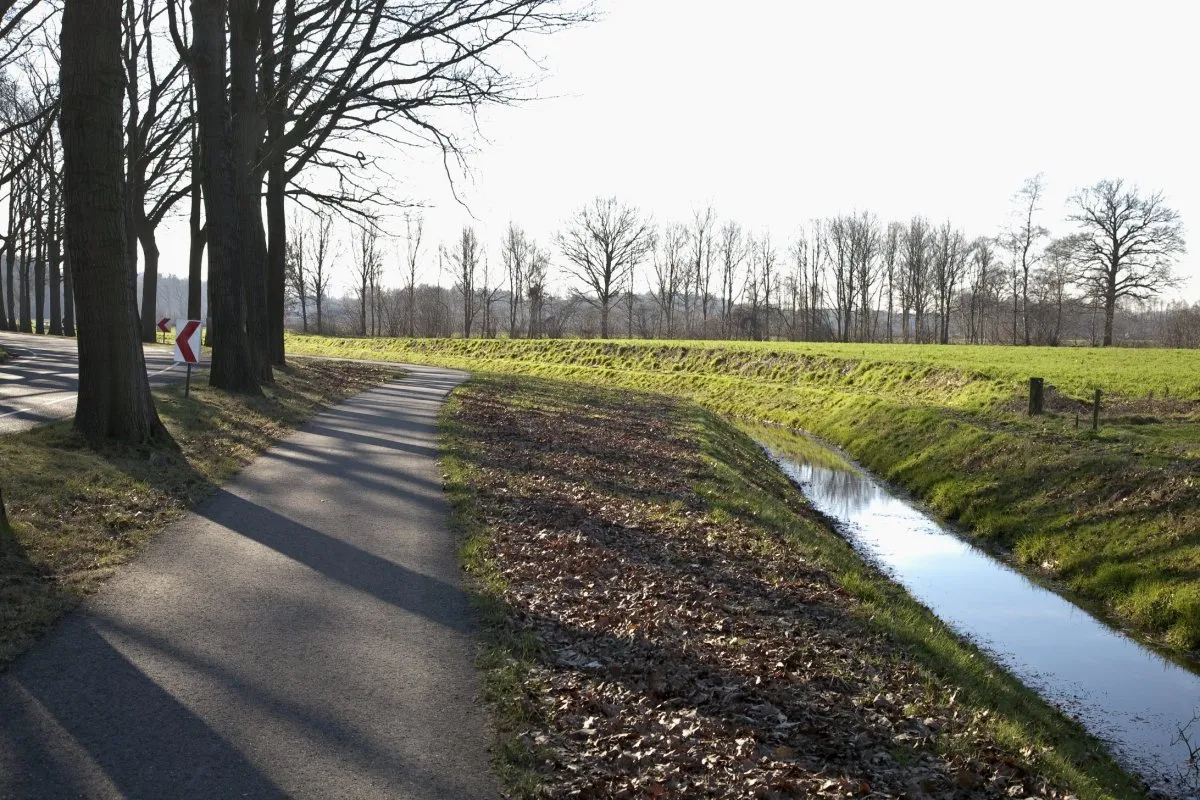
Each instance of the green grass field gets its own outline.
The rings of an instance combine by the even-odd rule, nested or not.
[[[866,467],[923,498],[941,517],[958,522],[982,543],[1008,554],[1015,563],[1139,636],[1180,654],[1200,650],[1200,352],[1157,350],[1100,350],[992,347],[683,342],[341,339],[291,336],[289,352],[425,363],[485,371],[532,375],[663,392],[691,399],[718,413],[805,429],[842,447]],[[1033,374],[1050,384],[1049,414],[1031,419],[1025,416],[1025,384]],[[1092,432],[1086,401],[1097,385],[1105,391],[1101,431]]]

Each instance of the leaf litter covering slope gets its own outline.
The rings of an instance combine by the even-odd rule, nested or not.
[[[728,514],[711,512],[693,486],[704,481],[708,468],[680,410],[668,399],[610,392],[590,395],[585,408],[542,393],[483,383],[461,392],[454,417],[471,450],[467,481],[476,519],[488,532],[487,557],[497,573],[515,635],[536,636],[535,657],[522,686],[535,723],[520,736],[538,756],[544,797],[1067,797],[1027,770],[1022,754],[1005,754],[986,738],[973,715],[935,701],[946,691],[854,613],[855,601],[823,572]]]

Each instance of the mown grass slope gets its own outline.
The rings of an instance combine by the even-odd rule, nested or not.
[[[689,398],[719,413],[806,429],[841,446],[868,468],[923,498],[943,517],[958,522],[982,541],[1012,554],[1015,561],[1145,638],[1181,653],[1200,649],[1200,363],[1194,352],[860,345],[562,341],[337,339],[293,336],[288,343],[293,351],[324,355],[420,362],[470,369],[525,374],[665,392]],[[1024,385],[1031,373],[1044,378],[1052,388],[1047,416],[1025,417]],[[1105,390],[1102,430],[1092,433],[1086,401],[1097,384]]]

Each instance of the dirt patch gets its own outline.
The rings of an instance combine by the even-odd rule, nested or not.
[[[542,797],[638,797],[1067,797],[1029,767],[1034,751],[1008,752],[987,736],[978,713],[957,705],[954,687],[935,682],[917,661],[862,617],[860,604],[819,568],[748,521],[717,511],[702,493],[711,472],[687,415],[673,402],[656,396],[497,381],[474,384],[460,393],[454,418],[470,460],[467,482],[476,522],[487,531],[487,556],[510,614],[504,622],[513,638],[534,641],[532,663],[519,689],[527,721],[518,735],[535,758]]]

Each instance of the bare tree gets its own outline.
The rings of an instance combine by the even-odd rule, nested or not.
[[[618,202],[616,198],[597,198],[578,211],[568,223],[567,229],[557,236],[557,242],[569,264],[567,271],[585,285],[594,295],[586,299],[601,313],[601,338],[609,338],[609,308],[625,286],[633,269],[645,256],[654,243],[651,221],[642,217],[637,209]]]
[[[289,239],[287,251],[288,260],[287,264],[288,284],[290,292],[299,304],[301,315],[303,332],[308,333],[309,329],[308,316],[309,280],[306,262],[309,246],[309,233],[308,226],[294,218],[289,228]]]
[[[829,220],[827,226],[831,272],[833,281],[834,301],[834,316],[837,329],[837,338],[841,341],[850,341],[854,308],[857,297],[857,281],[858,273],[855,267],[854,239],[855,219],[852,215],[842,215]]]
[[[408,336],[413,339],[416,335],[416,275],[420,257],[420,253],[423,235],[423,217],[419,215],[415,217],[405,214],[406,242],[405,258],[407,285],[406,289],[407,297]]]
[[[188,93],[185,66],[176,51],[164,69],[156,57],[156,27],[164,7],[149,0],[125,0],[123,57],[126,75],[126,136],[127,244],[131,263],[136,263],[139,242],[142,250],[143,283],[141,321],[142,341],[156,341],[158,268],[160,254],[156,234],[157,228],[176,203],[191,194],[192,187],[187,175],[191,155]]]
[[[525,291],[531,248],[531,244],[523,229],[510,221],[501,243],[502,260],[508,283],[509,313],[509,337],[515,338],[519,337],[519,330],[522,301]]]
[[[925,334],[925,318],[930,300],[930,262],[934,241],[931,226],[925,218],[918,216],[909,221],[903,242],[902,259],[905,280],[901,299],[903,320],[903,341],[909,341],[908,317],[911,310],[913,316],[913,339],[918,342],[923,341]]]
[[[967,334],[968,344],[984,344],[984,325],[988,307],[994,294],[998,275],[994,240],[981,236],[973,242],[970,248],[970,269],[968,275],[968,293],[969,297]]]
[[[309,263],[310,267],[310,285],[316,313],[316,325],[318,334],[324,333],[324,306],[332,279],[332,263],[335,257],[333,238],[333,221],[329,214],[322,213],[317,215],[317,222],[312,240]]]
[[[728,339],[732,334],[732,317],[735,305],[740,300],[741,288],[744,284],[739,278],[739,272],[747,256],[748,247],[741,226],[731,219],[718,231],[717,246],[719,253],[721,276],[721,305],[722,333]]]
[[[967,254],[965,238],[961,231],[954,229],[951,221],[946,221],[936,233],[932,250],[931,275],[938,319],[937,338],[938,343],[946,345],[949,341],[952,303],[965,267]]]
[[[546,282],[549,270],[549,261],[547,253],[536,245],[532,245],[530,249],[526,282],[527,286],[526,290],[529,302],[529,338],[539,338],[545,335],[542,322],[546,297]]]
[[[1038,249],[1038,242],[1049,235],[1048,230],[1036,223],[1035,218],[1041,210],[1040,202],[1045,190],[1045,177],[1041,172],[1025,181],[1021,188],[1013,198],[1016,222],[1006,236],[1007,247],[1012,252],[1014,261],[1014,272],[1019,278],[1019,305],[1025,345],[1030,345],[1029,316],[1029,281],[1031,272],[1044,256]],[[1014,293],[1016,290],[1016,282],[1014,278]],[[1017,298],[1014,294],[1014,307]]]
[[[1142,197],[1136,186],[1126,188],[1123,179],[1101,181],[1076,193],[1069,202],[1073,210],[1068,219],[1077,224],[1082,237],[1074,254],[1080,285],[1104,307],[1103,346],[1112,346],[1114,312],[1119,301],[1125,298],[1144,300],[1176,284],[1171,271],[1175,260],[1186,251],[1183,229],[1178,213],[1166,206],[1161,190]]]
[[[685,253],[690,237],[690,231],[682,225],[675,223],[665,226],[655,242],[652,260],[654,282],[651,286],[651,296],[659,311],[658,333],[672,339],[675,335],[674,318],[675,308],[685,271],[690,267],[685,258]]]
[[[496,338],[496,324],[493,313],[493,307],[499,299],[504,287],[499,279],[493,282],[493,275],[490,269],[490,262],[485,251],[482,255],[482,269],[480,275],[479,306],[483,313],[483,338]]]
[[[894,340],[894,306],[896,295],[896,284],[900,274],[900,259],[901,249],[904,233],[904,224],[890,221],[883,236],[881,254],[883,273],[885,284],[884,290],[886,297],[886,327],[885,340],[890,343]]]
[[[697,300],[700,306],[702,327],[701,336],[707,335],[707,327],[711,298],[711,283],[713,260],[713,241],[717,216],[710,205],[703,210],[694,212],[690,238],[691,244],[691,262],[693,279]]]
[[[89,299],[79,311],[79,391],[74,427],[91,441],[109,438],[138,443],[169,437],[160,421],[151,396],[138,329],[134,280],[126,255],[123,220],[122,131],[121,0],[69,0],[65,3],[61,33],[61,128],[64,162],[67,245],[79,295]]]
[[[378,245],[378,233],[375,227],[369,225],[357,229],[354,235],[355,244],[354,273],[359,304],[359,334],[365,336],[374,330],[368,327],[368,310],[371,305],[381,266]],[[375,322],[372,315],[371,322]]]
[[[477,273],[480,257],[480,250],[477,235],[472,227],[464,226],[454,249],[447,254],[455,280],[455,291],[461,295],[463,315],[463,326],[464,338],[470,338],[477,305]]]

